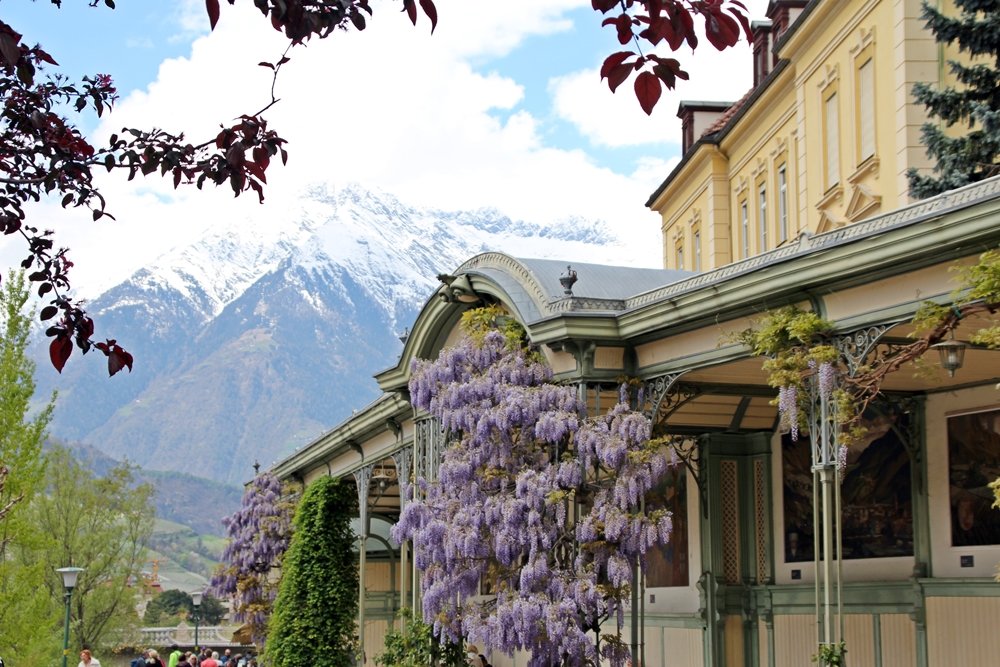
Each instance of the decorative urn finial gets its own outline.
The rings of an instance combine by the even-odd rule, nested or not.
[[[568,296],[573,296],[572,288],[578,278],[576,271],[572,269],[570,265],[567,265],[566,273],[560,274],[559,281],[564,290],[564,294]]]

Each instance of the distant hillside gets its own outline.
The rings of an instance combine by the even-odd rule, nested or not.
[[[222,537],[226,532],[221,520],[236,511],[240,504],[243,490],[238,486],[225,484],[215,480],[201,478],[190,474],[177,472],[150,471],[137,469],[137,481],[151,484],[155,490],[154,500],[157,518],[178,524],[189,529],[196,535]],[[95,474],[103,476],[119,462],[93,447],[79,443],[70,443],[69,447],[80,461]]]
[[[157,518],[149,545],[148,559],[144,571],[151,576],[154,570],[163,590],[176,589],[190,591],[204,588],[218,565],[226,542],[224,538],[211,535],[200,535],[189,527]]]

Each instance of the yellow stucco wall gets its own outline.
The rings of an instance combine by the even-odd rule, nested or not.
[[[694,233],[701,241],[702,272],[771,249],[783,242],[779,226],[779,170],[784,169],[788,240],[802,231],[822,232],[900,207],[909,202],[906,172],[909,167],[926,168],[930,164],[920,140],[920,126],[928,119],[923,106],[912,102],[912,85],[918,81],[954,83],[944,63],[958,54],[939,47],[922,23],[920,0],[829,0],[818,4],[783,43],[778,56],[789,63],[738,115],[719,142],[697,146],[651,205],[662,217],[664,267],[694,269]],[[862,146],[861,129],[871,117],[872,150]],[[761,235],[761,191],[764,195],[766,238]],[[747,210],[746,243],[742,223],[744,203]],[[752,67],[749,53],[745,65]]]

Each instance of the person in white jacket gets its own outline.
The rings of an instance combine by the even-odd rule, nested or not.
[[[81,651],[80,660],[78,667],[100,667],[100,663],[98,659],[94,657],[89,649],[85,649]]]

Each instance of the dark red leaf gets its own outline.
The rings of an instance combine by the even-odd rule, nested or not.
[[[417,8],[415,0],[404,0],[404,10],[407,14],[413,25],[416,25],[417,19]]]
[[[0,31],[0,56],[8,66],[14,66],[20,58],[20,50],[17,45],[20,37],[17,33],[11,34],[6,31]],[[6,24],[2,24],[6,27]]]
[[[259,165],[262,169],[266,169],[269,165],[270,156],[265,148],[261,146],[256,146],[253,150],[252,154],[253,156],[253,161]]]
[[[73,349],[73,344],[71,338],[64,335],[60,335],[53,339],[49,348],[50,361],[56,370],[61,373],[64,366],[71,354]]]
[[[599,11],[603,13],[606,13],[618,6],[619,0],[592,0],[592,6],[595,11]]]
[[[614,92],[618,86],[626,80],[635,69],[634,64],[624,63],[612,68],[608,74],[608,84],[611,91]]]
[[[633,37],[633,23],[632,19],[629,15],[622,13],[624,14],[619,15],[615,21],[619,43],[624,45],[630,42]]]
[[[731,7],[727,9],[736,19],[742,28],[748,42],[753,43],[753,37],[752,30],[746,9],[740,2],[733,2],[732,4],[736,5],[741,9],[738,9]]]
[[[269,68],[273,70],[275,69],[275,66],[271,63],[262,61],[258,63],[258,66],[265,67]]]
[[[420,5],[426,16],[430,19],[432,27],[432,35],[436,27],[438,18],[437,10],[435,6],[433,0],[420,0]]]
[[[733,19],[725,14],[717,13],[707,13],[705,19],[706,36],[711,44],[718,50],[723,50],[736,44],[739,38],[739,24]]]
[[[628,58],[634,55],[634,52],[630,51],[620,51],[610,55],[605,59],[600,71],[601,79],[607,78],[611,70],[624,62]]]
[[[108,366],[109,376],[113,376],[123,368],[127,367],[130,373],[132,371],[133,361],[132,355],[117,345],[113,345],[108,353]]]
[[[220,7],[219,0],[206,0],[206,8],[209,16],[211,29],[214,30],[220,17]]]
[[[54,305],[50,305],[43,308],[40,313],[39,318],[42,322],[50,319],[55,316],[58,312],[58,308]]]
[[[659,99],[662,91],[660,79],[654,74],[648,71],[642,71],[636,78],[634,85],[636,96],[642,108],[649,116]]]
[[[255,177],[261,182],[266,183],[266,176],[264,171],[261,166],[254,162],[246,162],[246,169]]]
[[[54,66],[58,66],[58,64],[50,54],[40,48],[36,47],[34,50],[35,54],[40,61],[46,62]]]

